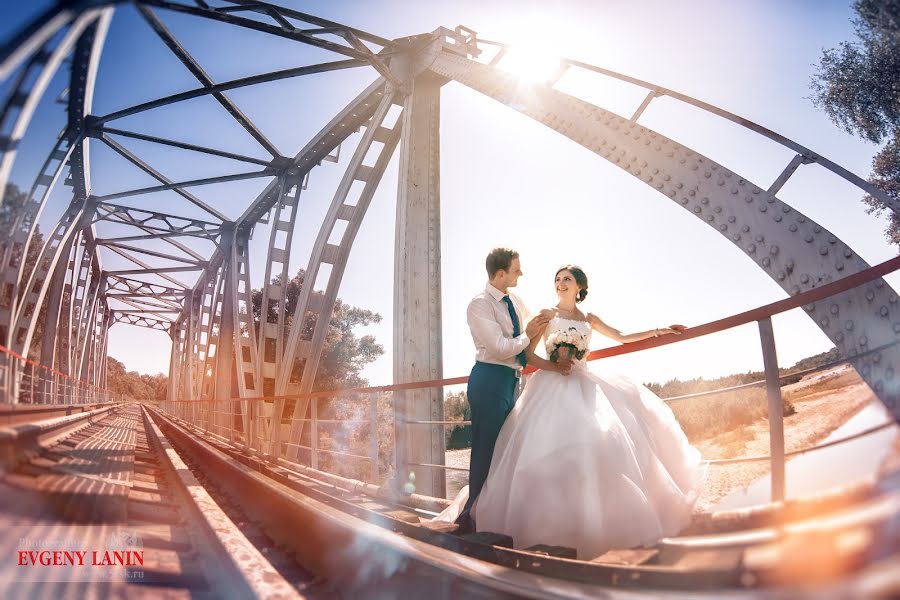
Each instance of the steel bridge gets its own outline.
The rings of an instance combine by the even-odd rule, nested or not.
[[[37,17],[0,48],[0,78],[8,90],[0,105],[0,180],[2,220],[0,314],[4,526],[13,532],[1,558],[3,584],[34,592],[52,584],[12,561],[68,525],[90,549],[144,548],[148,563],[58,572],[56,582],[81,582],[95,592],[122,594],[125,589],[215,596],[382,595],[437,593],[443,596],[624,597],[638,588],[670,597],[898,593],[898,474],[812,498],[785,502],[785,449],[781,417],[781,390],[771,316],[801,306],[897,421],[900,417],[900,305],[885,276],[900,267],[899,258],[872,267],[841,239],[778,197],[797,169],[823,169],[898,210],[891,196],[812,150],[746,119],[669,89],[575,60],[562,59],[549,80],[526,86],[498,66],[509,48],[461,26],[393,40],[291,9],[252,0],[137,0],[128,4],[196,80],[196,87],[102,114],[93,111],[94,86],[113,12],[127,3],[98,0],[66,0]],[[652,548],[615,550],[600,557],[576,557],[564,548],[513,549],[510,540],[490,534],[462,535],[427,518],[447,505],[443,389],[466,379],[443,379],[441,338],[440,107],[442,85],[452,81],[471,88],[572,140],[655,190],[719,233],[787,293],[785,300],[687,330],[678,342],[757,321],[765,363],[771,437],[771,462],[773,502],[750,510],[698,515],[689,530]],[[351,248],[388,164],[399,147],[394,278],[393,386],[327,392],[312,389]],[[228,95],[244,87],[346,69],[374,70],[375,78],[292,156],[284,155]],[[667,98],[721,118],[795,153],[774,182],[755,182],[641,123],[646,108],[658,98]],[[161,18],[173,12],[257,32],[330,53],[332,60],[216,82]],[[107,341],[110,327],[122,323],[166,331],[172,340],[167,401],[142,406],[107,391]],[[116,120],[201,97],[219,104],[265,153],[264,159],[219,148],[215,130],[202,145],[117,127]],[[23,199],[5,193],[20,148],[51,82],[65,75],[65,123]],[[289,264],[310,174],[325,161],[344,168],[305,265]],[[244,163],[244,172],[174,181],[126,146],[130,140]],[[554,88],[568,70],[627,83],[647,93],[629,115],[618,114]],[[90,148],[106,147],[156,182],[108,194],[93,194]],[[263,178],[267,185],[232,219],[190,191],[194,187]],[[322,432],[348,428],[367,437],[362,451],[323,447]],[[38,245],[38,224],[52,196],[67,198],[64,212]],[[255,318],[250,263],[265,265],[259,319]],[[592,360],[674,342],[660,338],[593,353]],[[296,304],[288,308],[287,281],[299,266],[306,272]],[[265,258],[251,262],[252,233],[269,236]],[[351,478],[334,473],[341,462],[365,465],[365,475]],[[321,412],[323,400],[353,404],[347,413]],[[390,440],[378,439],[382,419],[390,423]],[[151,199],[170,191],[164,211]],[[386,481],[385,456],[395,477]]]

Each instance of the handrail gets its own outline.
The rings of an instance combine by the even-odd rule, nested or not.
[[[900,255],[877,265],[824,285],[766,305],[685,330],[681,335],[652,338],[619,346],[593,351],[588,356],[588,361],[620,355],[700,337],[770,317],[838,294],[900,269]]]
[[[320,391],[305,394],[244,398],[230,398],[227,402],[240,402],[245,408],[240,411],[245,414],[241,436],[248,451],[275,456],[280,455],[282,444],[277,434],[282,419],[254,423],[254,414],[260,418],[264,409],[252,401],[306,398],[313,402],[311,440],[309,448],[292,441],[286,445],[310,450],[311,468],[318,469],[318,453],[353,456],[370,461],[376,479],[379,473],[378,425],[376,393],[418,389],[465,383],[467,376],[447,379],[381,386]],[[837,444],[885,429],[885,425],[839,440],[787,453],[784,448],[781,385],[784,376],[779,376],[771,316],[839,294],[900,269],[900,255],[880,264],[811,290],[734,315],[685,330],[682,334],[649,339],[591,352],[587,360],[596,360],[643,350],[710,334],[756,321],[759,327],[763,353],[770,436],[770,455],[708,461],[711,465],[770,460],[772,475],[772,501],[785,499],[785,462],[788,457]],[[319,398],[329,398],[367,393],[370,406],[370,456],[366,457],[320,448],[315,405]],[[212,399],[169,400],[178,413],[181,406],[201,420],[206,410],[207,431],[214,426]],[[465,468],[448,466],[426,459],[403,461],[402,470],[411,467],[465,472]],[[841,358],[839,362],[853,362],[872,353],[900,344],[900,337],[859,354]],[[395,414],[395,424],[464,425],[466,422],[408,421]],[[235,440],[237,431],[233,423],[225,426],[230,440]],[[802,374],[825,369],[820,366],[798,372]],[[698,394],[722,393],[722,389]],[[731,389],[747,387],[746,383]],[[275,416],[269,413],[266,418],[270,419]]]
[[[112,392],[108,388],[104,388],[83,380],[71,376],[55,369],[39,363],[31,359],[26,358],[0,344],[0,354],[7,354],[14,358],[38,368],[43,369],[61,377],[86,386],[95,390],[103,392]]]
[[[836,366],[849,363],[874,353],[882,351],[900,343],[900,339],[894,342],[874,348],[850,358],[843,357],[825,364],[798,371],[790,372],[780,376],[778,382],[797,377],[803,377],[807,375],[826,371]],[[768,382],[764,379],[743,384],[676,396],[660,398],[663,402],[668,403],[731,392],[752,387],[762,387]],[[412,424],[430,424],[463,425],[472,424],[469,420],[442,421],[408,420],[403,423]]]
[[[832,296],[871,281],[900,269],[900,254],[879,264],[808,291],[734,315],[686,329],[680,334],[647,339],[593,351],[586,356],[589,361],[627,354],[700,337],[770,317]],[[236,401],[320,398],[410,390],[462,384],[468,381],[467,375],[453,378],[368,387],[349,388],[311,392],[303,394],[250,397],[232,397]],[[537,371],[535,367],[527,367],[525,373]]]

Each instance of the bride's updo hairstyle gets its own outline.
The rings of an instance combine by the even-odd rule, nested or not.
[[[558,276],[560,272],[566,270],[572,273],[573,277],[580,288],[575,301],[579,303],[585,299],[588,293],[588,280],[585,273],[579,266],[569,264],[559,268],[554,277]]]

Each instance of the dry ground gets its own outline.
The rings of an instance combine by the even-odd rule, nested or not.
[[[852,368],[842,366],[827,372],[814,375],[782,389],[783,396],[792,403],[797,413],[784,417],[785,451],[789,452],[813,445],[826,437],[875,398],[871,391]],[[692,441],[705,459],[731,458],[769,454],[769,433],[768,420],[763,417],[750,424],[700,440]],[[698,511],[708,510],[720,500],[734,491],[743,488],[769,472],[768,462],[754,462],[710,467],[705,485],[697,506]]]

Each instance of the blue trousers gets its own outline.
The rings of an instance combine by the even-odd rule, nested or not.
[[[472,448],[470,461],[469,494],[468,502],[456,522],[463,526],[471,525],[470,509],[482,488],[487,477],[498,435],[506,418],[514,406],[516,388],[518,381],[515,370],[506,366],[477,362],[472,370],[468,381],[467,394],[471,410],[472,432]]]

